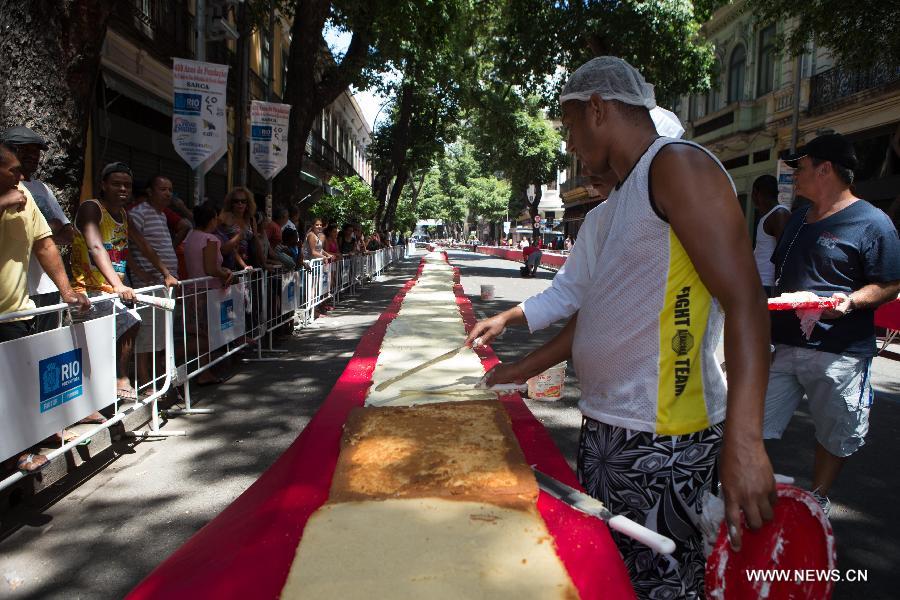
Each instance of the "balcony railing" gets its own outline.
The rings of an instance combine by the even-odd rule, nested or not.
[[[359,175],[353,167],[351,163],[338,152],[320,136],[314,130],[310,135],[307,141],[306,150],[307,154],[322,167],[336,175],[341,176],[347,176],[355,174]]]
[[[826,106],[860,92],[900,82],[900,65],[889,66],[885,63],[879,63],[872,67],[860,70],[837,67],[830,69],[812,77],[811,82],[809,110],[821,110]]]
[[[193,17],[187,9],[187,2],[183,0],[123,0],[113,3],[112,26],[145,43],[141,45],[159,58],[164,61],[174,57],[190,58],[195,55],[194,48],[195,38]]]

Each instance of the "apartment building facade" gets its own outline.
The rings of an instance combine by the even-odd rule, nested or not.
[[[172,58],[196,58],[195,0],[123,0],[116,4],[104,45],[95,103],[92,109],[82,198],[93,197],[98,184],[98,173],[107,162],[122,160],[130,164],[139,182],[157,173],[163,173],[172,178],[176,193],[193,204],[193,173],[174,151],[171,139],[172,96]],[[328,191],[330,177],[357,174],[371,184],[372,172],[365,155],[366,147],[371,139],[371,129],[353,95],[347,90],[318,116],[307,142],[302,178],[311,191]],[[249,128],[248,122],[238,123],[236,110],[240,97],[238,44],[233,40],[207,41],[206,61],[230,66],[227,97],[228,153],[205,175],[206,198],[221,199],[233,185],[243,179],[254,192],[264,194],[265,182],[250,166],[239,164],[238,144],[240,127]],[[290,22],[277,14],[270,32],[269,26],[253,32],[249,39],[248,99],[280,102],[285,88],[290,40]],[[225,15],[233,24],[235,11],[231,10]]]

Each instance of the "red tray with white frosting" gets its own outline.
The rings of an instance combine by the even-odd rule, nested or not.
[[[820,309],[832,309],[838,306],[840,300],[832,298],[819,297],[814,292],[789,292],[768,300],[768,310]]]

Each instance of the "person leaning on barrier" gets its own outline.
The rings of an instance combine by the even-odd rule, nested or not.
[[[22,174],[20,161],[16,155],[14,147],[4,142],[0,142],[0,315],[25,311],[35,308],[34,303],[28,295],[25,276],[32,258],[37,260],[59,291],[61,300],[84,312],[90,308],[90,302],[86,296],[73,290],[68,280],[57,248],[52,239],[52,231],[26,188],[21,185]],[[8,321],[0,321],[0,343],[25,337],[31,333],[31,316]],[[27,451],[16,458],[16,467],[23,472],[35,472],[47,465],[48,461],[45,456]]]
[[[128,219],[125,207],[131,196],[133,178],[129,167],[123,163],[110,163],[101,172],[101,190],[98,199],[85,200],[79,207],[75,216],[75,238],[73,244],[71,262],[74,288],[91,296],[112,293],[119,297],[114,301],[107,300],[95,304],[90,315],[72,318],[79,322],[115,314],[117,342],[117,396],[132,401],[138,396],[130,382],[130,362],[141,320],[136,310],[126,309],[122,302],[134,303],[134,290],[125,284],[129,236]],[[101,423],[105,420],[98,412],[83,421],[89,423]],[[141,236],[141,243],[147,245]]]
[[[33,177],[40,163],[41,151],[48,148],[46,141],[34,131],[24,126],[10,128],[0,133],[0,141],[4,141],[14,147],[21,164],[23,179],[22,185],[29,191],[37,206],[53,232],[52,241],[58,246],[67,246],[71,244],[74,236],[73,227],[60,206],[55,194],[42,182]],[[49,306],[61,303],[59,291],[41,267],[39,260],[31,260],[27,274],[28,292],[37,307]],[[39,332],[51,330],[59,326],[59,316],[56,312],[36,316],[33,320],[34,332]]]

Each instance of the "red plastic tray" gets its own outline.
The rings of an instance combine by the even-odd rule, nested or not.
[[[839,305],[840,301],[832,298],[822,298],[818,301],[798,302],[777,302],[777,298],[773,298],[768,301],[768,307],[769,311],[780,310],[816,309],[814,308],[832,309]]]
[[[770,600],[818,600],[830,598],[833,587],[832,577],[812,577],[804,581],[793,576],[795,570],[804,572],[809,569],[832,574],[836,564],[836,556],[833,531],[827,518],[817,502],[810,493],[792,486],[778,484],[773,520],[757,531],[743,527],[741,552],[733,552],[727,539],[727,523],[722,524],[715,548],[707,560],[705,579],[707,598],[714,600],[739,600],[764,597]],[[775,571],[790,572],[780,581],[773,581]],[[765,571],[769,581],[764,581],[761,571]]]

